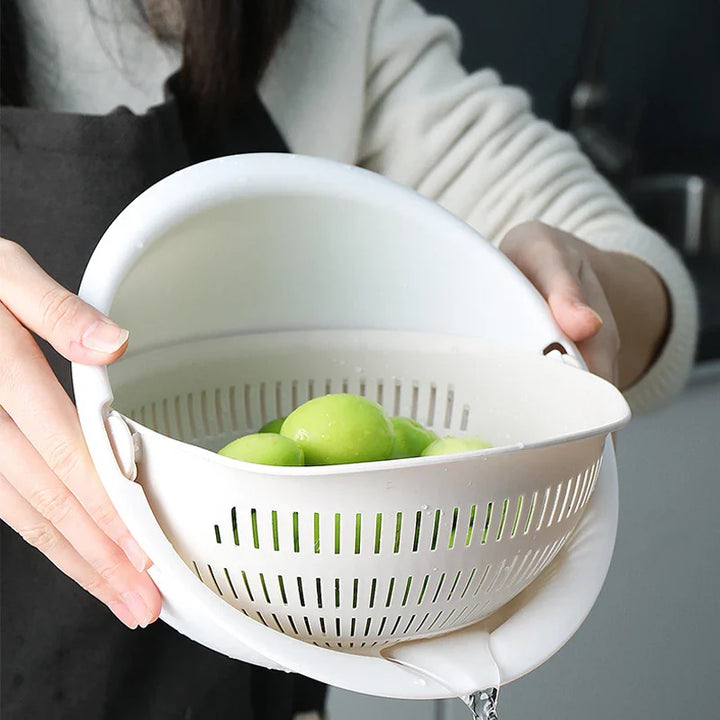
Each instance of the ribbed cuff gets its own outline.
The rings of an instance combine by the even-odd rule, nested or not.
[[[698,304],[695,286],[679,254],[655,232],[630,219],[627,223],[615,223],[611,226],[593,227],[591,232],[584,232],[581,237],[601,249],[633,255],[654,269],[662,279],[668,291],[671,309],[671,326],[664,346],[656,360],[640,380],[623,392],[633,412],[640,413],[656,409],[667,403],[682,390],[689,376],[695,356],[698,330]]]

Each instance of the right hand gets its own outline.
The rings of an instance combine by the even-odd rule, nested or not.
[[[0,517],[34,547],[41,551],[63,572],[106,605],[128,628],[145,627],[158,618],[162,597],[146,571],[151,562],[124,525],[103,488],[89,454],[74,405],[59,384],[30,331],[47,340],[63,356],[73,362],[107,366],[121,356],[127,347],[128,333],[50,278],[18,244],[0,238]]]

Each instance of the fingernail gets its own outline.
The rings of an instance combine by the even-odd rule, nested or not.
[[[132,537],[126,537],[120,541],[120,545],[128,559],[136,570],[139,572],[143,572],[148,566],[148,557]]]
[[[133,614],[123,602],[118,601],[110,602],[108,606],[112,613],[124,624],[129,628],[133,630],[137,628],[138,624]]]
[[[601,316],[594,309],[587,305],[583,303],[575,303],[575,307],[581,310],[587,311],[591,313],[597,320],[599,324],[603,325],[603,320]]]
[[[85,348],[96,351],[106,353],[111,353],[116,351],[122,347],[128,339],[129,335],[129,331],[120,327],[108,320],[98,320],[89,327],[82,336],[81,343]]]
[[[122,599],[136,619],[140,627],[144,628],[148,626],[152,620],[152,615],[148,607],[138,592],[127,592],[122,595]]]

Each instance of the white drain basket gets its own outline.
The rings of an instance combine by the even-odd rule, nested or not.
[[[505,257],[459,220],[413,192],[365,171],[316,159],[282,155],[248,155],[206,162],[166,178],[134,201],[107,230],[87,268],[80,295],[131,330],[132,345],[126,357],[109,369],[74,366],[75,391],[83,429],[103,483],[128,527],[154,562],[151,574],[164,596],[162,618],[181,632],[215,650],[252,663],[299,672],[350,690],[393,697],[426,698],[468,693],[497,683],[497,670],[486,654],[489,646],[504,683],[523,674],[550,657],[577,629],[597,597],[609,564],[617,520],[617,480],[609,433],[628,422],[629,410],[617,389],[579,368],[576,349],[557,330],[542,299]],[[374,398],[392,414],[409,415],[441,434],[480,434],[496,447],[460,455],[330,467],[278,468],[248,464],[220,457],[214,451],[312,397],[330,392],[353,392]]]

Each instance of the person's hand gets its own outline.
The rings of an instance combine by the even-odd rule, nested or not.
[[[625,389],[637,382],[649,368],[663,347],[670,325],[670,301],[664,284],[655,271],[639,259],[626,253],[603,251],[569,234],[536,221],[521,224],[510,230],[500,244],[500,248],[528,278],[545,298],[559,327],[578,347],[590,371]]]
[[[111,503],[97,475],[83,437],[75,407],[57,381],[30,331],[45,339],[66,358],[77,363],[108,365],[123,354],[129,334],[96,310],[51,279],[18,244],[0,238],[0,517],[29,543],[45,554],[58,568],[110,608],[113,613],[130,628],[144,627],[158,618],[162,597],[146,571],[150,561],[133,539]]]
[[[571,235],[538,222],[526,222],[511,229],[500,243],[500,249],[525,274],[546,300],[558,326],[577,346],[590,371],[614,383],[618,383],[618,359],[620,340],[616,323],[601,282],[594,268],[593,261],[597,262],[601,251]]]

